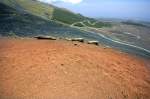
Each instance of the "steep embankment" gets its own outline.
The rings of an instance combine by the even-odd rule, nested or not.
[[[30,14],[25,12],[26,11],[19,11],[15,9],[1,3],[0,4],[0,34],[3,36],[16,36],[14,35],[21,36],[31,36],[37,34],[42,34],[40,33],[44,34],[49,32],[53,32],[52,29],[54,29],[58,27],[59,28],[64,27],[60,24],[58,24],[54,22],[46,20],[36,16]]]
[[[31,36],[35,34],[47,34],[51,33],[53,34],[62,33],[69,32],[74,33],[74,31],[77,32],[82,33],[81,31],[77,29],[73,29],[70,27],[69,26],[74,23],[77,22],[79,22],[83,20],[88,20],[94,22],[96,22],[96,20],[82,16],[82,15],[74,13],[65,9],[56,7],[52,5],[43,3],[36,0],[1,0],[0,3],[0,34],[3,36],[9,36],[13,35],[22,36]],[[102,24],[100,24],[100,27],[104,25]]]
[[[80,34],[84,33],[80,31],[81,30],[71,28],[68,26],[61,24],[56,21],[51,20],[46,18],[46,17],[39,13],[33,10],[34,11],[29,11],[14,1],[10,0],[8,0],[13,2],[6,3],[7,0],[5,2],[5,3],[1,1],[0,2],[0,35],[3,36],[26,36],[31,37],[37,35],[56,35],[62,34],[62,35],[66,33],[67,32],[74,34],[77,33],[82,33]],[[34,7],[33,8],[35,7],[31,6],[28,8],[28,6],[27,5],[28,10],[30,7]],[[21,0],[17,0],[19,1]],[[36,6],[35,8],[36,9]],[[39,9],[40,11],[40,8]]]
[[[44,99],[89,99],[141,99],[150,99],[150,71],[148,67],[150,63],[146,62],[142,60],[124,53],[120,53],[114,50],[85,44],[77,43],[73,43],[65,41],[50,41],[44,40],[22,39],[23,40],[15,39],[0,39],[0,97],[3,99],[7,98],[8,99],[24,98],[27,99],[37,98]]]

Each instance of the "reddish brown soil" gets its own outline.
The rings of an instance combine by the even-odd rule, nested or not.
[[[150,71],[148,67],[150,63],[143,60],[124,53],[119,52],[112,49],[85,44],[80,43],[76,43],[77,45],[71,42],[58,40],[58,41],[39,40],[29,39],[1,39],[0,42],[0,99],[150,99]]]

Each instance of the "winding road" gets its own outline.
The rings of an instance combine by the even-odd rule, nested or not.
[[[83,31],[85,31],[86,36],[85,38],[82,34],[81,37],[83,37],[85,39],[89,39],[91,38],[100,42],[100,43],[113,48],[116,48],[124,52],[130,53],[135,55],[142,56],[142,57],[150,59],[150,50],[148,50],[142,47],[133,45],[128,43],[117,41],[119,40],[115,40],[100,33],[93,32],[88,30],[86,30],[83,28],[77,27],[73,25],[77,23],[75,23],[71,25],[71,27],[79,29]],[[87,25],[86,27],[88,27]],[[89,28],[91,28],[90,26]]]

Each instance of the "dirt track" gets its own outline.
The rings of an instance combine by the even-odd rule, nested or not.
[[[44,40],[24,39],[23,40],[17,39],[0,39],[0,99],[54,99],[150,99],[150,71],[148,67],[149,63],[143,60],[129,55],[124,53],[121,53],[112,49],[105,48],[92,45],[85,44],[79,43],[75,43],[78,45],[74,45],[74,43],[65,41],[48,41]]]

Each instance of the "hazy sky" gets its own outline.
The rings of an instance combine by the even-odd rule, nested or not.
[[[80,13],[86,16],[93,17],[99,18],[97,17],[104,18],[120,18],[131,19],[146,20],[150,21],[150,0],[39,0],[42,1],[47,2],[55,5],[59,7],[62,7],[67,8],[75,12]]]

